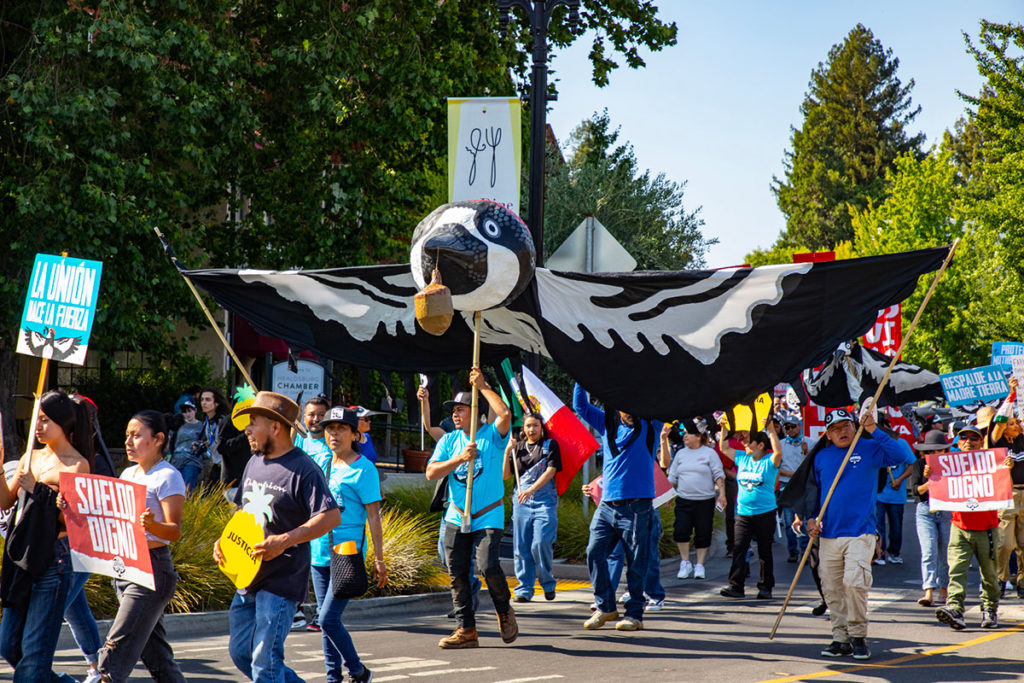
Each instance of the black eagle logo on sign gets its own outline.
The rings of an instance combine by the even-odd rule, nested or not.
[[[67,337],[55,338],[55,329],[48,327],[44,327],[41,332],[26,328],[25,335],[25,342],[33,354],[39,357],[46,358],[56,361],[62,361],[73,355],[81,345],[81,337]]]

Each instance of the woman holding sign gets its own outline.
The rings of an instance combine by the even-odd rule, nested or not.
[[[104,681],[119,683],[127,680],[140,657],[154,679],[163,682],[185,681],[168,642],[162,624],[162,615],[174,592],[178,578],[173,566],[168,544],[181,537],[181,520],[186,490],[184,481],[177,469],[164,459],[169,433],[164,414],[151,410],[143,410],[131,418],[126,429],[125,449],[128,459],[136,464],[121,473],[121,479],[144,485],[146,489],[146,509],[139,514],[139,522],[145,527],[154,580],[154,590],[123,580],[114,580],[113,584],[119,600],[118,610],[99,656],[99,669]]]
[[[332,458],[325,470],[330,491],[342,509],[341,524],[330,533],[311,541],[313,587],[318,606],[327,678],[328,683],[340,683],[344,680],[342,666],[347,667],[351,681],[370,681],[373,674],[360,661],[351,638],[340,619],[349,600],[336,598],[331,580],[331,543],[338,550],[344,552],[340,546],[350,543],[360,555],[365,553],[365,528],[368,520],[374,551],[373,573],[380,588],[387,584],[387,572],[383,557],[383,536],[379,511],[381,496],[380,480],[375,465],[359,453],[359,419],[356,410],[334,406],[321,422]]]
[[[35,425],[35,440],[43,446],[30,452],[9,481],[0,480],[0,508],[6,510],[18,503],[17,522],[8,532],[0,575],[0,598],[3,604],[3,614],[0,620],[0,654],[14,669],[14,682],[35,682],[52,679],[51,666],[59,635],[67,597],[73,578],[67,533],[57,502],[60,472],[90,473],[92,463],[93,432],[85,408],[63,392],[51,391],[41,397]]]

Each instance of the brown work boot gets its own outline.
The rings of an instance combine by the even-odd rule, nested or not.
[[[475,628],[467,628],[459,627],[454,630],[452,634],[440,640],[438,646],[443,649],[455,649],[474,648],[479,646],[477,631]]]
[[[511,643],[517,639],[519,632],[517,622],[514,611],[510,605],[507,612],[503,613],[496,612],[499,624],[500,635],[504,643]]]

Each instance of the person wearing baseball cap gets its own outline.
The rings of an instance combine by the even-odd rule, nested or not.
[[[820,573],[825,600],[829,608],[833,640],[820,654],[827,657],[853,656],[857,660],[868,660],[871,655],[866,641],[868,620],[867,601],[872,581],[871,564],[875,549],[875,505],[879,469],[899,464],[913,464],[914,456],[909,446],[900,439],[895,439],[878,429],[872,407],[865,405],[861,411],[861,422],[865,435],[858,440],[835,487],[830,503],[820,524],[817,520],[818,511],[853,443],[856,432],[853,415],[845,409],[830,410],[825,419],[827,445],[815,455],[811,473],[818,486],[818,510],[806,522],[808,533],[820,542]]]
[[[499,545],[504,533],[504,504],[503,462],[512,412],[486,381],[480,369],[475,366],[470,372],[470,385],[476,387],[480,396],[495,414],[494,422],[482,424],[479,415],[471,415],[472,394],[468,391],[459,392],[452,401],[444,402],[445,411],[450,411],[456,429],[440,438],[426,467],[425,477],[433,482],[447,476],[451,501],[445,514],[444,549],[449,572],[457,626],[451,635],[441,639],[438,644],[443,649],[471,648],[479,645],[470,576],[474,549],[496,611],[501,639],[508,644],[518,638],[518,627],[510,601],[511,595],[499,558]],[[472,510],[464,510],[468,476],[473,476]],[[462,532],[462,516],[470,514],[470,532]],[[473,443],[469,439],[473,421],[478,425]],[[469,472],[470,460],[473,464],[473,473]]]
[[[807,440],[803,437],[799,418],[793,413],[783,413],[781,417],[782,430],[781,441],[782,457],[779,474],[779,488],[783,491],[793,475],[809,451]],[[797,537],[791,526],[794,520],[794,511],[792,507],[780,505],[779,509],[782,519],[787,541],[788,562],[795,563],[806,547],[809,537],[805,535]]]
[[[356,414],[358,420],[359,444],[359,453],[370,462],[376,463],[378,458],[370,432],[371,425],[370,420],[370,415],[375,414],[364,406],[353,405],[348,407]]]
[[[921,567],[923,595],[918,601],[921,606],[932,607],[936,604],[934,590],[939,589],[938,604],[946,603],[949,569],[945,550],[949,539],[951,512],[947,510],[930,511],[929,494],[929,482],[924,473],[927,464],[925,456],[930,453],[943,453],[948,451],[950,446],[943,432],[933,429],[924,433],[921,440],[913,445],[918,457],[911,469],[910,487],[918,501],[915,514],[915,525],[921,551]]]
[[[254,546],[253,556],[262,558],[260,569],[248,587],[235,593],[229,611],[229,653],[236,667],[247,677],[257,681],[283,671],[284,679],[296,679],[296,674],[284,665],[284,641],[291,627],[298,603],[307,597],[310,577],[310,541],[326,533],[341,522],[340,510],[318,465],[292,442],[291,431],[299,416],[299,406],[287,396],[262,390],[250,405],[238,411],[236,417],[248,415],[250,419],[245,431],[252,453],[241,477],[234,498],[235,505],[252,514],[263,526],[265,538]],[[213,558],[219,565],[224,561],[218,540],[214,545]]]

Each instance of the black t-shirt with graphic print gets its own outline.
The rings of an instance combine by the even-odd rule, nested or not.
[[[305,452],[298,448],[293,449],[275,459],[253,454],[246,466],[235,495],[234,503],[253,515],[262,523],[266,536],[286,533],[300,526],[316,515],[339,507],[328,488],[323,472]],[[265,590],[290,600],[302,602],[308,594],[310,563],[310,548],[308,542],[290,547],[274,559],[263,562],[257,575],[245,592],[249,594]]]
[[[559,447],[557,442],[552,439],[544,439],[535,444],[531,444],[525,440],[518,440],[516,450],[508,457],[515,457],[522,487],[526,488],[530,486],[542,476],[548,467],[554,467],[557,471],[561,471],[562,467]]]

